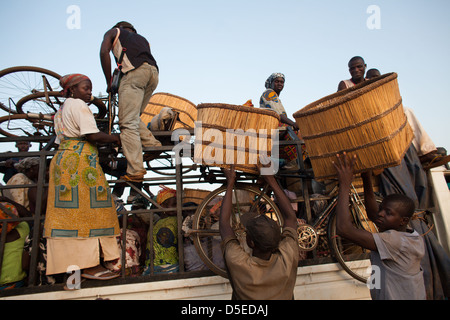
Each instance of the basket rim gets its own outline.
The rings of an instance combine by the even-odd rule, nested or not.
[[[324,97],[306,106],[293,114],[294,119],[300,118],[325,111],[331,109],[351,100],[353,100],[370,91],[381,86],[398,78],[398,74],[394,72],[391,72],[369,80],[365,80],[365,81],[354,86],[337,92]],[[332,103],[316,108],[313,107],[325,101],[341,97],[339,99]]]
[[[197,106],[197,109],[208,109],[212,108],[223,109],[228,109],[237,111],[241,112],[245,112],[261,114],[274,117],[275,118],[279,121],[280,121],[280,116],[273,110],[262,109],[253,107],[249,107],[240,105],[236,105],[220,103],[202,103]]]
[[[164,92],[159,92],[152,94],[152,95],[149,101],[150,102],[151,102],[151,98],[156,95],[166,95],[172,97],[174,97],[189,103],[190,104],[195,108],[196,108],[196,105],[194,103],[187,99],[176,95]]]

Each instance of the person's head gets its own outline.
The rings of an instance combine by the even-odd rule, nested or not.
[[[126,21],[121,21],[115,24],[113,28],[122,28],[127,29],[135,33],[137,33],[137,32],[133,25],[130,23]]]
[[[348,63],[349,71],[352,77],[353,82],[358,83],[364,80],[365,73],[366,67],[367,67],[363,58],[359,56],[354,56],[356,57],[351,58],[349,62]]]
[[[169,188],[165,186],[161,185],[161,189],[158,193],[156,198],[156,202],[164,208],[171,208],[176,207],[177,204],[176,199],[176,190]],[[166,212],[167,215],[172,216],[176,215],[176,211],[169,211],[171,212]]]
[[[195,214],[196,208],[198,205],[194,202],[187,202],[183,204],[183,208],[194,207],[195,207],[194,209],[184,210],[183,211],[182,216],[183,214],[183,218],[185,218],[189,216],[191,216]]]
[[[260,252],[274,252],[278,248],[281,237],[281,231],[279,225],[273,220],[265,215],[259,215],[256,217],[248,220],[245,225],[246,229],[247,241],[248,246],[253,249],[257,248]]]
[[[70,97],[82,100],[86,102],[90,102],[92,95],[92,83],[90,79],[86,76],[82,74],[68,74],[70,75],[63,76],[60,80],[60,84],[63,89],[63,92],[66,98]]]
[[[381,74],[379,70],[374,68],[373,69],[369,69],[366,73],[366,79],[368,79],[368,80],[376,77],[381,76]]]
[[[18,152],[27,152],[31,146],[31,143],[28,141],[17,141],[15,145],[18,150]]]
[[[28,158],[23,159],[14,165],[15,169],[20,173],[24,174],[25,175],[30,179],[37,182],[39,170],[40,157],[30,157]]]
[[[285,82],[285,78],[284,74],[280,73],[274,73],[269,76],[265,83],[265,88],[268,89],[272,89],[279,95],[282,90],[283,90]]]
[[[405,230],[407,225],[415,210],[415,206],[414,201],[405,195],[401,194],[393,194],[385,197],[380,205],[379,211],[376,218],[374,222],[376,224],[380,231],[384,231],[393,229],[399,231]]]

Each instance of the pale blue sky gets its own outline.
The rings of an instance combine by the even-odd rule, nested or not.
[[[33,65],[47,68],[62,74],[77,72],[86,74],[92,78],[95,94],[104,93],[106,86],[99,60],[99,47],[104,33],[118,21],[127,20],[150,41],[153,53],[160,67],[160,82],[156,92],[167,92],[181,96],[196,104],[211,102],[241,104],[250,98],[257,106],[267,77],[274,71],[286,74],[286,84],[280,98],[290,116],[308,104],[336,91],[339,81],[349,78],[347,63],[352,56],[359,55],[364,57],[369,68],[379,68],[382,73],[397,72],[404,105],[412,108],[436,144],[450,150],[449,119],[448,112],[450,105],[447,93],[450,87],[450,19],[450,0],[391,0],[387,1],[379,0],[285,0],[167,1],[40,0],[2,1],[0,15],[0,25],[2,32],[2,49],[0,69],[20,65]],[[80,7],[80,29],[69,29],[66,24],[71,15],[65,11],[71,4]],[[373,15],[366,11],[371,4],[380,8],[380,29],[369,29],[366,22]]]

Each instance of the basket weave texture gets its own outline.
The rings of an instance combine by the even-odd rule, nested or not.
[[[350,156],[357,155],[355,174],[370,169],[379,169],[399,165],[411,143],[413,135],[402,106],[402,99],[399,91],[396,73],[389,73],[325,97],[307,106],[293,114],[305,143],[312,165],[316,179],[320,180],[336,176],[336,171],[332,163],[337,153],[345,152]]]
[[[175,111],[179,112],[179,120],[175,124],[173,130],[180,128],[194,128],[194,123],[197,118],[197,112],[196,105],[188,100],[178,96],[172,94],[166,93],[156,93],[152,95],[148,104],[141,115],[141,120],[145,123],[149,123],[155,115],[158,115],[163,107],[170,107]]]
[[[200,205],[205,198],[209,195],[211,191],[208,190],[196,189],[185,188],[184,191],[183,204],[185,203],[192,202],[197,203],[195,204]]]
[[[279,120],[279,116],[273,111],[243,106],[224,104],[200,104],[197,106],[198,114],[198,120],[196,123],[196,138],[194,150],[194,162],[226,168],[229,168],[231,164],[235,164],[235,169],[254,174],[259,174],[258,166],[260,162],[259,155],[264,154],[271,155],[272,145],[271,135],[273,130],[278,128]],[[230,133],[227,129],[232,129]]]

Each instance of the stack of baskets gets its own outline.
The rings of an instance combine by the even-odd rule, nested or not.
[[[154,116],[158,115],[163,107],[169,107],[173,110],[179,112],[179,118],[175,124],[173,130],[180,128],[194,128],[194,123],[197,118],[197,110],[195,104],[186,99],[172,94],[166,93],[156,93],[151,97],[149,102],[141,116],[141,120],[145,123],[150,123],[150,122]]]
[[[231,164],[235,164],[235,169],[254,174],[259,174],[260,154],[267,154],[270,158],[272,147],[272,131],[278,128],[280,117],[273,111],[243,106],[224,104],[199,104],[197,107],[198,114],[195,133],[196,137],[194,152],[194,161],[198,163],[226,168],[229,168]]]
[[[336,171],[332,163],[337,153],[346,152],[351,158],[355,153],[357,157],[355,173],[363,172],[369,169],[379,169],[399,165],[413,138],[413,134],[403,110],[402,101],[399,90],[396,73],[389,73],[325,97],[311,104],[293,114],[305,143],[312,165],[316,179],[320,180],[335,177]]]

